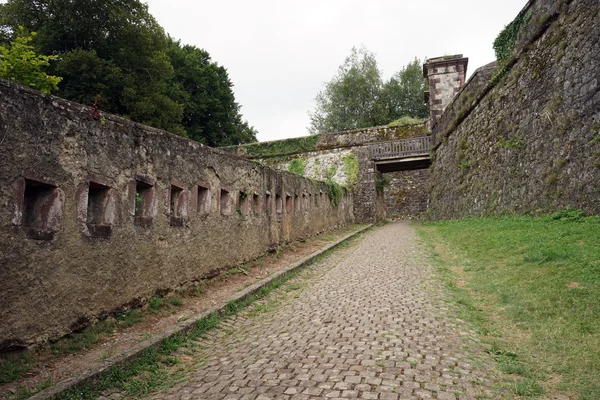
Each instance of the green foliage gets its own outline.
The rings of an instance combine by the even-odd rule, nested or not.
[[[177,306],[181,306],[183,305],[183,301],[181,297],[177,296],[172,296],[167,299],[167,300],[170,305]]]
[[[327,166],[325,173],[325,177],[327,181],[331,181],[335,175],[337,171],[337,169],[336,165],[332,165],[328,167]]]
[[[163,299],[160,297],[153,297],[149,299],[148,304],[148,309],[149,311],[154,313],[156,312],[162,307],[163,303]]]
[[[584,212],[580,209],[575,209],[571,206],[567,206],[567,207],[548,216],[549,220],[572,221],[580,221],[583,217]]]
[[[422,75],[420,61],[416,59],[393,76],[390,81],[384,84],[374,53],[364,48],[359,49],[353,48],[350,54],[339,68],[336,75],[324,87],[316,96],[316,108],[310,115],[309,133],[314,134],[382,125],[407,115],[415,117],[426,117],[428,113],[424,100],[425,80]]]
[[[57,355],[75,354],[85,349],[89,349],[89,348],[100,341],[99,335],[95,331],[86,330],[86,331],[79,333],[69,335],[52,345],[51,352]]]
[[[354,152],[352,152],[342,157],[342,159],[345,165],[345,172],[347,177],[346,182],[346,186],[350,187],[355,184],[358,180],[359,164],[358,158]]]
[[[522,147],[523,143],[523,139],[519,132],[514,135],[508,139],[503,137],[499,137],[496,143],[498,147],[505,148],[518,148]]]
[[[376,189],[379,191],[383,191],[386,186],[388,186],[391,182],[391,178],[388,176],[384,174],[380,173],[377,174],[376,183]]]
[[[211,146],[225,146],[256,142],[256,130],[243,120],[240,111],[240,107],[235,100],[231,82],[225,68],[211,61],[211,57],[205,50],[189,45],[184,45],[169,38],[168,55],[174,68],[176,100],[183,105],[183,124],[189,137]]]
[[[13,359],[4,358],[0,358],[0,384],[4,384],[12,382],[21,377],[23,373],[29,371],[32,367],[32,358],[29,354],[28,355]]]
[[[144,316],[141,310],[137,309],[133,309],[116,315],[117,326],[125,328],[132,326],[139,323],[143,322]]]
[[[208,53],[192,46],[184,46],[168,37],[149,11],[147,4],[139,0],[80,1],[65,0],[8,0],[0,9],[0,31],[5,37],[13,38],[20,24],[30,31],[39,32],[33,43],[40,54],[57,54],[57,61],[51,65],[51,72],[64,77],[58,86],[58,96],[89,105],[98,93],[101,97],[100,109],[121,115],[132,120],[195,139],[212,146],[237,144],[256,141],[256,131],[242,120],[239,106],[235,101],[230,80],[225,69],[212,62]]]
[[[386,126],[391,127],[396,127],[414,125],[418,125],[423,124],[426,120],[427,119],[420,118],[416,118],[404,116],[391,122]]]
[[[519,34],[524,30],[532,16],[531,11],[525,15],[520,15],[503,29],[494,41],[493,46],[496,55],[498,70],[502,70],[510,58],[513,54]]]
[[[33,47],[30,43],[36,35],[34,31],[28,36],[22,27],[19,27],[19,34],[7,47],[0,45],[0,78],[19,83],[37,90],[47,93],[57,89],[61,78],[56,76],[48,75],[43,69],[49,66],[51,60],[56,60],[59,56],[46,56],[36,54]]]
[[[306,137],[301,137],[283,140],[266,142],[254,143],[245,147],[246,151],[251,155],[264,158],[292,155],[315,150],[317,145],[318,137],[314,136],[304,136]]]
[[[343,196],[344,188],[340,185],[330,180],[329,180],[325,183],[327,183],[327,194],[330,200],[331,205],[335,207],[337,207],[341,202]]]
[[[422,62],[416,58],[405,66],[398,72],[392,76],[388,82],[383,85],[381,96],[386,112],[385,118],[389,121],[398,119],[408,121],[413,120],[408,123],[422,123],[424,118],[428,118],[429,114],[428,106],[425,102],[424,98],[424,94],[427,89],[426,81],[423,76]]]
[[[291,160],[288,166],[288,171],[299,175],[304,176],[305,174],[305,160],[300,158],[296,158],[292,160]]]
[[[591,142],[600,143],[600,132],[597,130],[592,128],[590,131],[594,136]]]

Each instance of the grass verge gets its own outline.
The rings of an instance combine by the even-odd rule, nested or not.
[[[600,399],[600,217],[585,218],[574,212],[562,212],[549,217],[536,218],[528,217],[488,218],[429,223],[419,227],[419,232],[432,249],[440,275],[449,289],[453,300],[460,305],[462,316],[477,327],[489,346],[489,353],[499,363],[500,369],[512,376],[513,394],[520,396],[537,396],[543,393],[551,394],[564,393],[583,400]]]

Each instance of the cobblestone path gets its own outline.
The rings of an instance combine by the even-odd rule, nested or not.
[[[299,399],[322,398],[404,399],[462,399],[500,398],[493,388],[496,377],[493,363],[478,343],[476,334],[468,329],[443,300],[443,289],[432,277],[433,269],[429,267],[413,228],[407,222],[395,222],[375,229],[347,248],[339,250],[323,261],[310,267],[300,276],[247,311],[226,321],[197,344],[199,349],[191,358],[204,357],[204,362],[191,368],[185,380],[165,392],[151,395],[156,399]]]

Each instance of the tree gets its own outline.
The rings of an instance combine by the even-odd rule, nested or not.
[[[416,59],[394,75],[387,83],[383,82],[374,54],[364,48],[359,49],[353,48],[350,55],[339,68],[337,73],[331,81],[325,84],[324,89],[317,94],[315,112],[309,113],[310,119],[309,132],[313,134],[382,125],[405,116],[423,118],[428,115],[427,106],[424,102],[425,81],[422,75],[420,67],[420,61]]]
[[[235,101],[232,85],[225,68],[211,61],[211,57],[206,51],[190,45],[182,45],[177,41],[171,40],[168,54],[174,69],[174,92],[178,101],[183,105],[183,124],[189,137],[212,146],[234,145],[256,141],[256,131],[241,120],[240,107]]]
[[[39,52],[56,54],[58,58],[51,70],[64,78],[59,87],[58,96],[89,105],[98,94],[101,99],[100,106],[102,110],[121,115],[136,121],[183,135],[213,146],[243,143],[256,140],[256,131],[242,120],[226,69],[212,62],[207,52],[191,46],[183,46],[169,38],[148,10],[148,6],[139,0],[10,0],[0,5],[0,41],[13,36],[18,25],[40,32],[33,43]]]
[[[383,110],[380,101],[381,88],[383,84],[380,71],[374,54],[365,48],[357,49],[353,47],[350,54],[339,68],[337,73],[331,81],[325,84],[324,89],[317,94],[315,111],[309,114],[310,120],[309,133],[314,134],[377,125],[381,121]]]
[[[383,86],[382,97],[387,114],[388,120],[395,120],[407,116],[417,118],[427,118],[429,114],[428,107],[424,100],[424,94],[427,89],[426,81],[423,77],[422,68],[422,62],[416,58],[391,77],[389,81]]]
[[[19,83],[46,93],[56,90],[61,79],[60,77],[49,75],[42,70],[49,66],[51,60],[55,60],[57,56],[51,56],[39,55],[34,51],[34,47],[29,44],[37,33],[33,32],[27,36],[21,27],[18,35],[14,40],[6,46],[0,46],[0,78]]]

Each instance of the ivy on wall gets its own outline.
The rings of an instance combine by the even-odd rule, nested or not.
[[[532,13],[528,12],[527,14],[518,16],[499,33],[493,44],[493,47],[495,52],[498,65],[498,70],[503,69],[506,64],[514,52],[519,34],[523,31],[531,19]]]
[[[304,176],[305,174],[305,160],[300,158],[296,158],[292,160],[291,160],[288,166],[288,171],[299,175]]]
[[[342,159],[345,165],[346,179],[346,186],[350,187],[354,185],[358,180],[359,164],[358,157],[352,152],[348,153],[350,154],[344,155]]]

